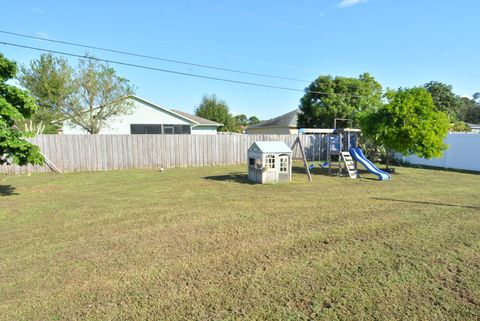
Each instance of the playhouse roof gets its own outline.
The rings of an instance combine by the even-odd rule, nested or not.
[[[285,142],[281,141],[255,141],[249,149],[250,150],[257,150],[266,153],[291,153],[292,151],[288,145]]]

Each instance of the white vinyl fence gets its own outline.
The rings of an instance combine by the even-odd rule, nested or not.
[[[56,168],[63,172],[84,171],[100,171],[139,168],[161,168],[215,165],[240,164],[247,164],[247,150],[254,141],[268,140],[283,141],[292,147],[297,135],[246,135],[242,134],[222,135],[64,135],[39,135],[29,140],[39,146],[42,152]],[[308,160],[317,160],[326,157],[326,137],[321,135],[301,135]],[[48,166],[26,166],[0,165],[0,173],[13,174],[18,174],[34,172],[47,172],[53,170]],[[300,152],[297,148],[294,157],[300,157]]]
[[[445,168],[476,171],[480,171],[480,134],[464,133],[449,133],[445,139],[445,143],[449,145],[449,148],[444,152],[442,157],[428,160],[412,155],[406,157],[401,155],[397,155],[397,158],[405,162],[412,164],[422,165]]]

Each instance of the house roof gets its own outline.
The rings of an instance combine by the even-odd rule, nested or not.
[[[172,109],[171,110],[171,111],[188,119],[195,122],[199,125],[219,126],[220,126],[224,125],[207,119],[184,112]]]
[[[188,121],[188,122],[192,123],[194,127],[197,126],[223,126],[223,124],[212,121],[201,117],[195,116],[185,112],[177,111],[179,110],[168,109],[148,101],[144,99],[137,96],[132,95],[128,97],[145,104],[157,109],[161,110],[174,115]]]
[[[286,143],[282,141],[255,141],[249,149],[250,150],[257,150],[266,153],[291,153],[292,151],[288,145],[286,145]]]
[[[297,121],[298,117],[299,109],[297,109],[285,114],[268,120],[262,121],[258,123],[247,128],[247,129],[252,128],[257,128],[280,127],[290,127],[297,128]]]
[[[470,128],[475,129],[480,129],[480,124],[466,123]]]

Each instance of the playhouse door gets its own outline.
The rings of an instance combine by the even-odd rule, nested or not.
[[[290,169],[289,162],[289,158],[287,155],[283,155],[279,157],[279,164],[278,181],[288,181],[290,180],[290,176],[289,169]]]

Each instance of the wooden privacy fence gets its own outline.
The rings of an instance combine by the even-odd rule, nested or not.
[[[141,168],[164,168],[194,166],[239,164],[247,163],[247,150],[254,141],[269,140],[286,142],[291,147],[297,135],[255,135],[237,134],[223,135],[39,135],[29,140],[39,146],[43,154],[62,172],[85,171],[99,171]],[[302,142],[309,160],[326,159],[326,135],[301,135]],[[49,166],[32,166],[0,165],[0,173],[15,174],[52,171]],[[300,158],[300,151],[296,149],[294,157]]]

